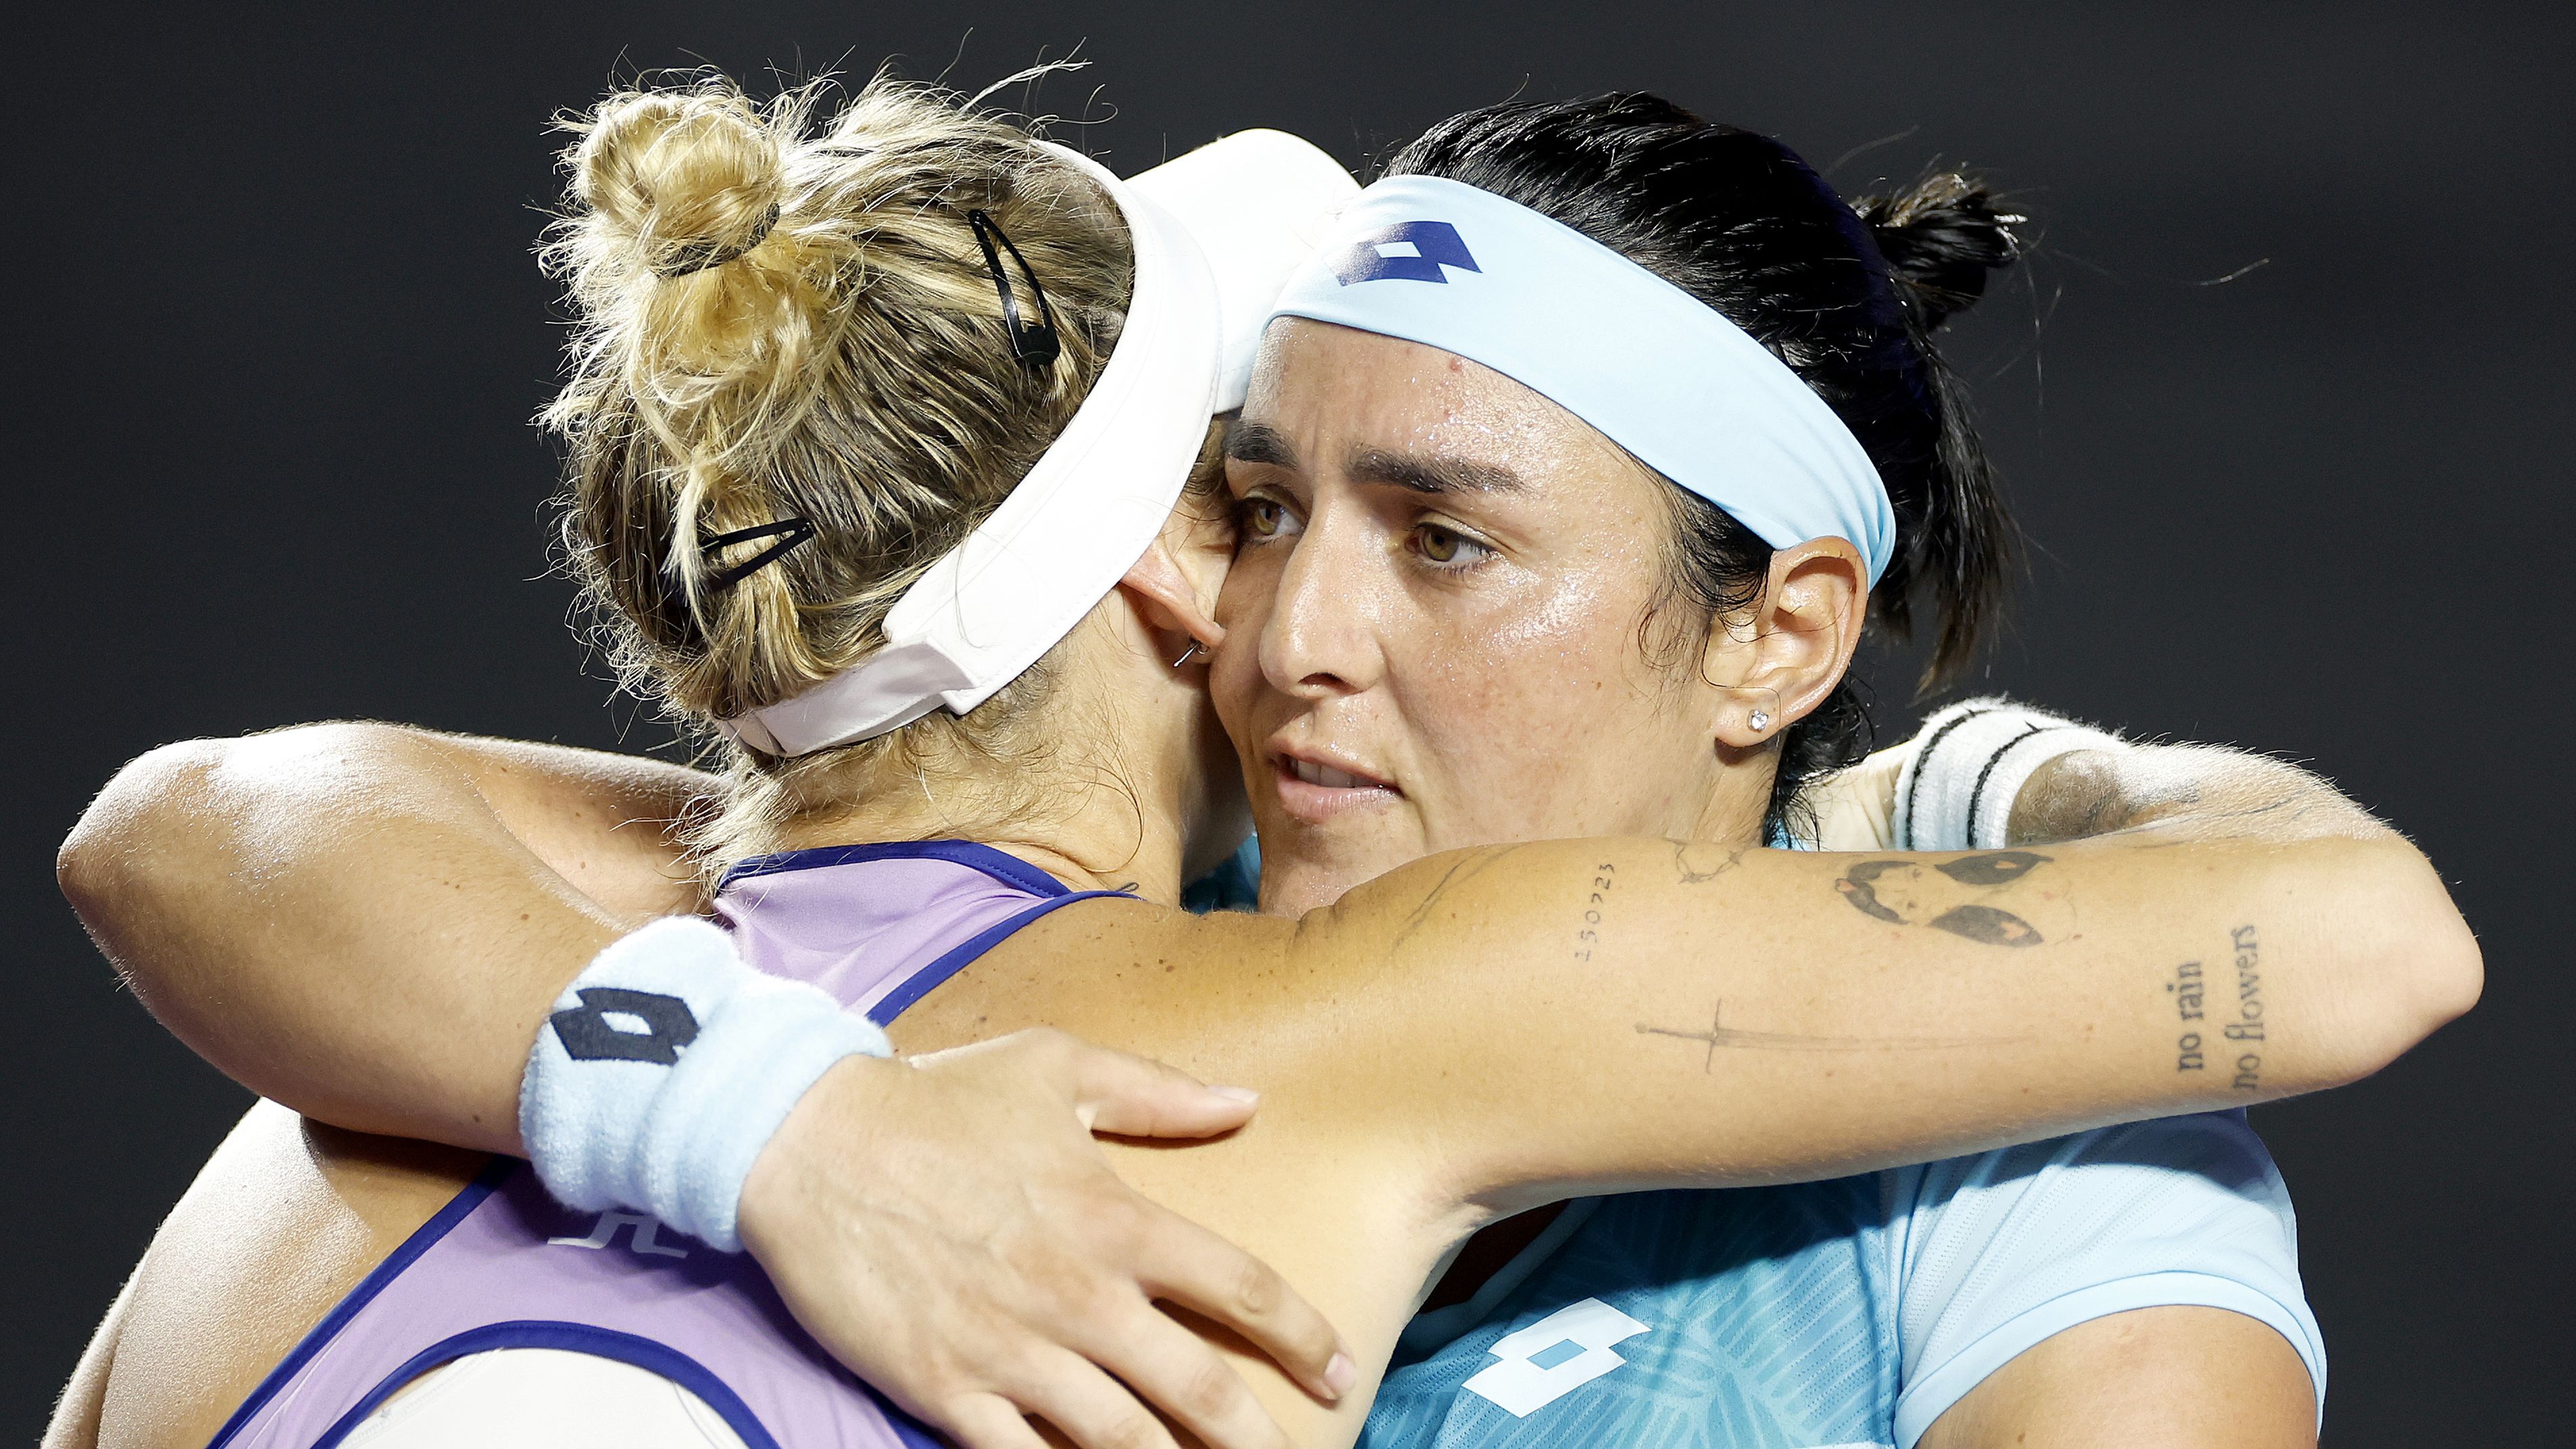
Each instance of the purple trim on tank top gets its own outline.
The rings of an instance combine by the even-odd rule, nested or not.
[[[399,1389],[432,1368],[468,1355],[505,1348],[555,1348],[615,1359],[661,1375],[697,1393],[744,1441],[748,1449],[780,1449],[774,1437],[733,1390],[696,1360],[655,1340],[588,1325],[548,1320],[525,1320],[484,1325],[433,1344],[387,1375],[317,1441],[312,1449],[332,1449]],[[1080,900],[1105,897],[1136,898],[1124,891],[1073,891],[1041,870],[974,841],[931,841],[825,847],[750,858],[727,870],[717,889],[739,878],[885,859],[930,858],[970,868],[1043,899],[960,944],[906,979],[868,1012],[882,1026],[1009,936],[1052,911]],[[497,1157],[472,1182],[382,1262],[271,1371],[210,1441],[208,1449],[220,1449],[389,1283],[458,1225],[514,1172],[527,1166],[517,1158]],[[864,1381],[856,1380],[907,1449],[948,1449],[948,1443]]]
[[[404,1385],[434,1367],[478,1353],[507,1348],[561,1349],[627,1363],[671,1380],[698,1395],[743,1439],[748,1449],[780,1449],[775,1439],[728,1386],[694,1359],[653,1340],[593,1326],[558,1321],[530,1320],[489,1324],[455,1334],[426,1348],[382,1379],[315,1442],[311,1449],[332,1449]]]
[[[211,1439],[209,1449],[220,1449],[325,1346],[391,1282],[460,1223],[515,1170],[525,1165],[517,1159],[496,1156],[471,1182],[379,1264],[272,1369]]]
[[[902,1012],[980,956],[1023,927],[1054,910],[1079,901],[1096,898],[1137,899],[1130,893],[1122,891],[1069,892],[1047,899],[975,935],[913,974],[870,1009],[867,1016],[881,1027],[889,1025]]]
[[[729,867],[718,882],[717,893],[737,880],[795,870],[819,868],[886,859],[922,858],[940,860],[977,870],[1012,887],[1045,898],[1066,896],[1070,889],[1040,869],[996,849],[976,842],[944,840],[938,841],[871,843],[812,848],[747,858]]]
[[[518,1320],[478,1326],[435,1343],[385,1376],[313,1444],[312,1449],[332,1449],[397,1391],[434,1367],[474,1354],[508,1348],[561,1349],[624,1362],[669,1379],[696,1394],[732,1428],[749,1449],[781,1449],[764,1424],[721,1378],[692,1358],[657,1341],[591,1325],[548,1320]],[[497,1158],[484,1172],[373,1272],[261,1384],[210,1442],[209,1449],[219,1449],[295,1371],[393,1278],[455,1226],[524,1163],[514,1158]],[[951,1449],[947,1442],[864,1380],[856,1380],[907,1449]]]

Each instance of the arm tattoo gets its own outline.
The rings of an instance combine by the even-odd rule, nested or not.
[[[2224,1023],[2219,1034],[2238,1049],[2231,1087],[2252,1092],[2260,1089],[2261,1051],[2266,1038],[2264,1001],[2261,992],[2259,932],[2250,923],[2229,933],[2237,981],[2237,1019]],[[2201,961],[2190,961],[2179,964],[2162,989],[2174,998],[2178,1023],[2184,1024],[2176,1042],[2176,1071],[2181,1072],[2206,1070],[2206,1049],[2199,1023],[2206,1019],[2207,981]]]
[[[2176,966],[2172,980],[2167,982],[2163,989],[2175,998],[2178,1022],[2185,1024],[2178,1035],[2176,1048],[2177,1072],[2206,1069],[2201,1030],[2187,1024],[2203,1021],[2205,1014],[2204,975],[2201,961],[2188,961]]]
[[[2013,947],[2039,946],[2045,938],[2028,921],[1999,907],[1975,901],[1953,903],[1941,898],[1957,894],[1932,878],[1935,874],[1970,890],[1993,891],[2011,885],[2051,859],[2030,851],[2011,850],[1966,856],[1927,867],[1915,860],[1885,859],[1857,862],[1835,884],[1835,889],[1853,908],[1873,918],[1899,925],[1923,924],[1983,944]]]
[[[1701,885],[1713,880],[1739,866],[1745,853],[1744,849],[1727,849],[1699,842],[1672,840],[1676,873],[1680,885]],[[1601,943],[1600,932],[1608,898],[1616,880],[1616,862],[1603,861],[1595,867],[1573,953],[1577,961],[1590,962]]]
[[[1462,884],[1520,847],[1502,846],[1476,850],[1455,861],[1408,915],[1390,947],[1399,948],[1430,921],[1434,908],[1452,884]]]
[[[1739,848],[1722,851],[1719,847],[1691,841],[1672,840],[1679,884],[1700,885],[1715,879],[1741,864],[1745,851]]]
[[[1583,915],[1583,925],[1577,932],[1574,959],[1589,963],[1600,942],[1600,928],[1608,895],[1615,885],[1616,863],[1606,861],[1596,865]]]
[[[1706,1043],[1703,1072],[1711,1072],[1718,1047],[1818,1051],[1930,1050],[2012,1044],[2025,1038],[2015,1037],[1932,1038],[1928,1037],[1837,1037],[1738,1029],[1722,1025],[1723,1000],[1713,1010],[1710,1026],[1702,1032],[1640,1023],[1634,1028],[1639,1034],[1667,1036]]]
[[[2231,1087],[2249,1091],[2260,1090],[2261,1045],[2266,1039],[2260,971],[2259,937],[2255,927],[2249,923],[2230,932],[2238,987],[2238,1019],[2224,1026],[2221,1034],[2239,1048]]]
[[[1931,926],[1982,944],[2019,947],[2042,944],[2042,936],[2027,922],[2009,912],[1974,903],[1952,908],[1929,922]]]

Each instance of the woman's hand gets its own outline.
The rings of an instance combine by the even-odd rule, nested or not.
[[[1329,1324],[1270,1269],[1235,1246],[1138,1195],[1111,1172],[1089,1133],[1190,1138],[1231,1132],[1252,1115],[1252,1094],[1207,1086],[1159,1063],[1087,1046],[1057,1031],[1035,1030],[910,1061],[848,1058],[809,1090],[756,1161],[742,1193],[739,1230],[801,1323],[833,1354],[910,1411],[972,1449],[1021,1449],[1041,1442],[1022,1415],[1042,1416],[1085,1449],[1169,1449],[1174,1440],[1139,1397],[1221,1449],[1285,1446],[1285,1437],[1210,1344],[1156,1309],[1166,1299],[1244,1335],[1320,1398],[1335,1399],[1357,1376]]]
[[[101,946],[163,1023],[233,1079],[321,1122],[516,1156],[521,1071],[550,1004],[599,949],[643,920],[698,904],[672,821],[710,780],[646,760],[369,724],[334,724],[169,747],[134,762],[104,790],[61,851],[60,883]],[[1152,1295],[1187,1304],[1272,1351],[1295,1380],[1322,1389],[1339,1347],[1330,1328],[1263,1264],[1137,1196],[1109,1172],[1085,1125],[1137,1136],[1206,1136],[1239,1127],[1253,1109],[1168,1069],[1044,1032],[907,1065],[853,1058],[815,1084],[754,1166],[739,1224],[800,1317],[839,1358],[972,1449],[1035,1443],[1019,1411],[1042,1412],[1089,1449],[1172,1442],[1111,1372],[1220,1449],[1262,1449],[1285,1441],[1214,1352],[1148,1306]]]

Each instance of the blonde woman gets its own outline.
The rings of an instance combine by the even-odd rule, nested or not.
[[[917,1431],[829,1362],[866,1359],[871,1331],[836,1300],[836,1275],[902,1271],[847,1239],[870,1110],[860,1008],[912,1053],[1052,1025],[1265,1094],[1251,1128],[1188,1153],[1109,1145],[1122,1176],[1278,1265],[1345,1333],[1357,1383],[1300,1383],[1239,1357],[1254,1393],[1295,1443],[1348,1443],[1424,1285],[1480,1223],[1573,1194],[1826,1176],[2331,1085],[2378,1068],[2475,995],[2476,949],[2420,856],[2355,813],[2320,809],[2302,828],[2173,829],[2049,848],[1866,859],[1759,849],[1778,808],[1782,735],[1835,697],[1870,591],[1896,556],[1931,565],[1865,443],[1844,435],[1759,481],[1777,527],[1827,523],[1776,547],[1757,598],[1712,610],[1678,659],[1662,646],[1658,562],[1678,525],[1659,495],[1693,460],[1621,472],[1625,439],[1459,355],[1415,357],[1406,376],[1469,388],[1443,417],[1510,450],[1512,467],[1378,480],[1421,497],[1462,488],[1531,496],[1567,526],[1581,609],[1527,614],[1502,644],[1551,629],[1628,770],[1684,759],[1701,789],[1648,786],[1597,806],[1574,840],[1438,851],[1291,918],[1182,913],[1181,882],[1233,845],[1241,819],[1203,671],[1253,668],[1307,704],[1366,694],[1353,669],[1298,669],[1294,619],[1228,634],[1260,604],[1225,586],[1235,538],[1206,474],[1182,486],[1216,390],[1216,322],[1193,314],[1189,236],[1101,170],[913,90],[874,86],[814,139],[715,86],[610,100],[574,154],[579,215],[565,253],[585,322],[556,420],[574,455],[567,534],[639,683],[734,741],[722,808],[696,835],[728,934],[682,920],[621,934],[480,823],[460,827],[416,884],[464,916],[560,943],[553,959],[413,949],[392,976],[473,1061],[409,1044],[420,1028],[322,1002],[311,1024],[406,1079],[407,1099],[342,1074],[367,1123],[534,1157],[553,1202],[524,1167],[405,1163],[335,1144],[306,1172],[282,1115],[248,1122],[166,1228],[273,1267],[300,1255],[287,1208],[349,1203],[371,1246],[334,1259],[348,1298],[272,1373],[277,1325],[236,1311],[185,1336],[176,1422],[225,1426],[217,1443],[419,1441],[533,1421],[530,1400],[581,1403],[602,1360],[688,1391],[662,1423],[759,1442],[903,1442]],[[1323,836],[1360,817],[1438,819],[1439,774],[1238,734],[1257,786]],[[2252,1076],[2177,1070],[2169,958],[2228,946],[2260,937],[2267,1044]],[[1044,1400],[967,1363],[942,1397],[903,1405],[972,1444],[1035,1443],[1024,1408],[1087,1444],[1161,1442],[1106,1380]],[[1818,413],[1750,371],[1738,421],[1796,452]],[[113,1334],[175,1340],[192,1307],[146,1266]],[[1240,1439],[1248,1432],[1216,1389],[1163,1400],[1183,1428]],[[1397,256],[1448,266],[1431,234],[1352,244],[1360,284]],[[1297,431],[1282,417],[1237,487],[1286,489]],[[500,777],[542,756],[461,744],[426,766]],[[1444,565],[1472,538],[1419,520],[1388,532]],[[784,1098],[775,1134],[714,1132],[730,1109]],[[1246,519],[1267,538],[1311,505],[1277,492]],[[981,1070],[973,1049],[920,1059],[926,1080]],[[1157,357],[1193,386],[1139,387]],[[776,1283],[717,1248],[735,1233]],[[100,1425],[135,1422],[110,1381]]]

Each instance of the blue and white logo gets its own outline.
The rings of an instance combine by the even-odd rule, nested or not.
[[[1521,1418],[1627,1363],[1612,1346],[1652,1329],[1597,1298],[1586,1298],[1496,1341],[1487,1351],[1501,1360],[1466,1380],[1462,1388],[1491,1402]]]
[[[1417,220],[1391,226],[1354,242],[1334,266],[1335,275],[1343,286],[1381,279],[1421,281],[1444,284],[1449,280],[1442,267],[1451,267],[1470,272],[1482,271],[1452,224],[1434,220]]]

